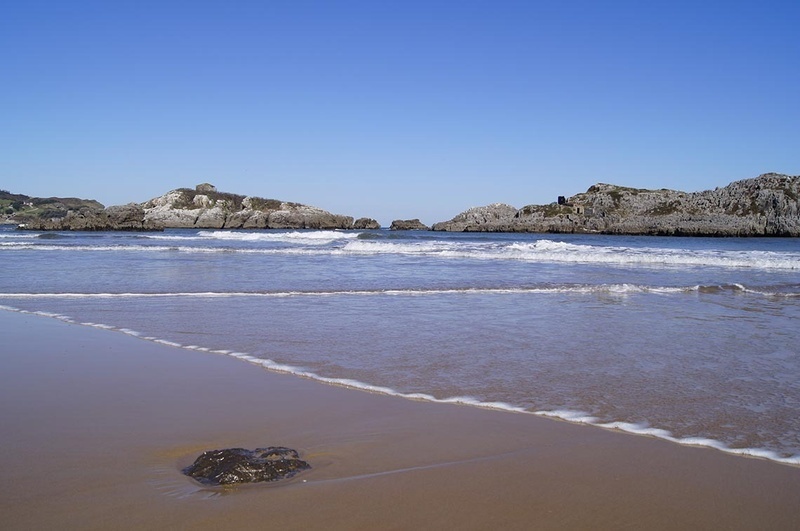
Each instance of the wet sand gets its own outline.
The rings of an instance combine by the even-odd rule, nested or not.
[[[670,442],[521,414],[413,401],[330,386],[292,376],[271,373],[253,365],[221,355],[189,351],[43,317],[0,311],[0,471],[0,511],[2,529],[252,529],[700,529],[800,529],[800,469],[759,459],[732,456],[711,449],[683,447]],[[277,445],[295,447],[314,468],[286,482],[224,489],[202,487],[179,472],[204,450],[236,446],[249,448]]]

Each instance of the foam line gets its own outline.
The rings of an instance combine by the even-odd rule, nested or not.
[[[90,293],[68,292],[38,293],[0,293],[0,297],[19,299],[106,299],[129,298],[209,298],[264,297],[276,298],[291,297],[368,296],[415,296],[438,295],[528,294],[607,294],[614,295],[643,294],[669,294],[698,292],[705,294],[711,294],[727,292],[742,293],[771,297],[800,297],[799,285],[782,286],[783,289],[794,291],[781,291],[777,288],[770,290],[749,288],[739,284],[707,286],[700,285],[690,286],[649,286],[623,283],[623,284],[571,285],[519,287],[391,289],[359,290],[249,292],[150,292]]]

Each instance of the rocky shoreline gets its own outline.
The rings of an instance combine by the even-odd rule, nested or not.
[[[390,230],[422,230],[465,232],[598,233],[604,234],[692,236],[800,236],[800,177],[769,173],[755,178],[736,181],[722,188],[698,192],[684,192],[666,189],[655,190],[639,189],[600,183],[592,186],[585,192],[544,205],[529,205],[521,208],[499,203],[469,209],[451,219],[428,226],[416,219],[393,220]],[[0,206],[5,211],[6,221],[30,230],[112,230],[157,231],[169,228],[228,229],[349,229],[366,230],[382,228],[375,219],[363,217],[356,219],[304,204],[220,192],[211,184],[204,183],[193,188],[179,188],[145,202],[106,207],[96,201],[71,198],[36,198],[0,191]]]
[[[381,225],[373,219],[352,217],[334,214],[319,208],[298,203],[220,192],[211,184],[203,183],[193,189],[179,188],[140,204],[133,203],[105,208],[95,201],[26,198],[21,205],[30,207],[26,213],[25,208],[11,219],[27,230],[80,230],[91,231],[114,230],[157,231],[169,228],[230,229],[379,229]],[[47,202],[47,208],[35,208]]]
[[[605,184],[596,184],[583,193],[568,198],[560,197],[558,201],[547,205],[529,205],[519,209],[507,204],[495,204],[470,209],[447,221],[433,224],[433,231],[482,232],[587,233],[634,235],[704,236],[800,236],[800,177],[771,173],[754,178],[734,182],[724,187],[706,191],[689,193],[665,189],[657,190],[638,189]]]

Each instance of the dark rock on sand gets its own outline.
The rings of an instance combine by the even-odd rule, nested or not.
[[[422,223],[421,223],[419,219],[412,219],[410,220],[395,220],[391,223],[390,230],[421,230],[426,231],[431,229]]]
[[[269,482],[292,477],[298,473],[311,467],[308,463],[300,459],[298,453],[293,449],[282,447],[269,447],[250,450],[239,448],[206,451],[197,458],[193,464],[183,470],[183,473],[205,484],[212,485],[225,485],[241,483]]]

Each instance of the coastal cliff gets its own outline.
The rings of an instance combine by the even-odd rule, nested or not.
[[[769,173],[758,177],[734,182],[722,188],[690,193],[665,189],[653,190],[631,188],[600,183],[592,186],[585,192],[545,205],[529,205],[519,209],[507,204],[494,204],[470,209],[455,216],[452,220],[433,224],[432,231],[489,232],[596,233],[638,235],[747,236],[800,236],[800,177]]]
[[[212,185],[205,183],[193,188],[179,188],[140,204],[133,203],[105,208],[99,202],[90,200],[53,198],[43,199],[7,193],[0,198],[7,197],[5,211],[7,221],[19,223],[22,228],[36,230],[160,230],[167,228],[239,229],[365,229],[380,228],[379,223],[371,218],[360,218],[354,221],[353,217],[335,214],[316,207],[290,202],[220,192]]]

